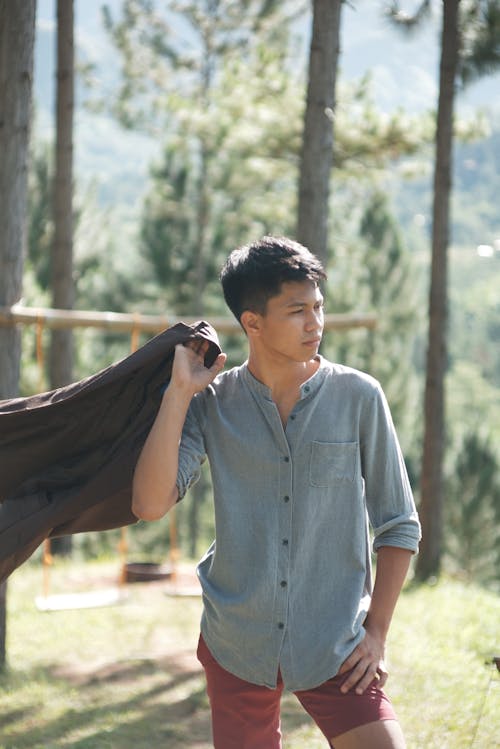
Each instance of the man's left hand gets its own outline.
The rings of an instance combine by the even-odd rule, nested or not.
[[[346,693],[353,688],[357,694],[361,694],[376,680],[378,688],[382,688],[387,680],[388,674],[384,661],[384,643],[367,629],[364,638],[344,662],[339,670],[339,675],[350,672],[341,686],[341,692]]]

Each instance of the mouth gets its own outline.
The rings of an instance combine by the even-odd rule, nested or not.
[[[305,341],[304,344],[304,345],[308,346],[312,346],[319,345],[321,341],[321,338],[319,337],[313,339]]]

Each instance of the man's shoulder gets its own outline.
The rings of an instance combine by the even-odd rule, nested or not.
[[[234,366],[219,373],[212,383],[213,388],[219,390],[235,387],[239,387],[242,385],[244,377],[244,371],[246,367],[246,363],[242,364],[243,365]]]
[[[326,371],[327,379],[332,386],[342,387],[365,393],[369,395],[381,390],[380,384],[375,377],[361,370],[342,364],[330,361],[322,358],[322,366]]]

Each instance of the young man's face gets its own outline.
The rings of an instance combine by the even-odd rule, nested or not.
[[[261,343],[268,352],[279,358],[300,362],[308,361],[317,354],[322,337],[323,327],[323,297],[315,282],[306,280],[302,282],[286,282],[282,284],[280,294],[269,299],[267,303],[265,315],[259,315],[259,338]]]

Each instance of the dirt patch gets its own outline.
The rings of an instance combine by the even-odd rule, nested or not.
[[[170,677],[189,677],[201,674],[202,670],[194,652],[190,649],[166,654],[159,653],[157,655],[140,658],[133,658],[117,661],[108,661],[96,660],[92,662],[55,665],[51,670],[51,674],[56,678],[64,680],[75,686],[84,686],[99,682],[129,682],[152,674],[161,670]]]

